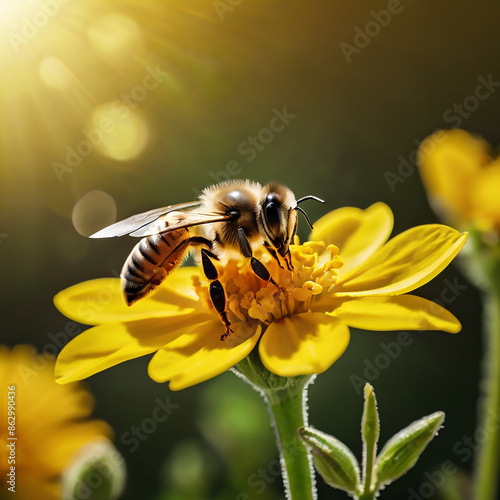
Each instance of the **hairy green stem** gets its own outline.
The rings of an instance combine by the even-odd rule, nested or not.
[[[281,458],[283,479],[287,493],[287,498],[294,500],[312,500],[316,498],[311,459],[306,448],[300,439],[297,430],[308,423],[305,408],[305,398],[306,388],[302,386],[302,390],[285,391],[266,392],[270,410],[273,417],[277,440]]]
[[[362,493],[357,497],[355,497],[359,500],[374,500],[376,497],[376,492],[367,490]]]
[[[271,415],[280,454],[284,487],[287,500],[313,500],[317,499],[314,476],[314,471],[310,454],[300,439],[298,433],[298,429],[308,424],[307,417],[307,406],[306,402],[307,388],[313,377],[307,376],[284,378],[269,372],[263,365],[255,349],[250,355],[238,364],[237,374],[252,385],[261,395],[268,404]]]

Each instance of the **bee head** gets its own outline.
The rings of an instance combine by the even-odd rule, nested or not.
[[[280,184],[272,183],[264,187],[264,196],[261,202],[261,208],[258,221],[266,241],[274,247],[283,258],[288,253],[290,245],[296,232],[298,219],[297,212],[302,212],[310,228],[312,229],[311,223],[306,213],[299,205],[302,201],[310,199],[324,203],[324,200],[311,195],[296,200],[292,191],[287,187]]]
[[[289,188],[280,184],[272,183],[266,185],[263,190],[263,198],[260,205],[260,212],[258,218],[260,228],[266,241],[283,257],[288,253],[289,246],[295,234],[297,226],[297,212],[296,210],[297,202],[293,193]]]

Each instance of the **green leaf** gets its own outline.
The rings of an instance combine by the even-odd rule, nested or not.
[[[347,492],[352,495],[356,494],[359,488],[359,478],[360,472],[358,463],[355,457],[348,447],[337,439],[310,427],[301,427],[298,432],[300,437],[305,445],[310,451],[312,455],[314,464],[318,472],[329,485]]]
[[[445,416],[443,412],[437,412],[414,422],[391,438],[384,447],[377,458],[376,464],[377,474],[377,486],[387,485],[407,472],[410,468],[414,466],[420,455],[441,427]]]

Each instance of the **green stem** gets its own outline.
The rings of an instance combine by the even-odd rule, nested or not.
[[[373,498],[374,493],[371,489],[372,476],[374,460],[375,458],[373,454],[373,450],[369,450],[370,456],[366,458],[368,458],[367,463],[369,464],[366,473],[364,485],[364,490],[363,494],[360,498],[366,499]]]
[[[283,480],[287,500],[313,500],[317,499],[312,461],[308,451],[301,441],[297,432],[299,428],[308,424],[306,398],[308,385],[312,380],[311,376],[292,377],[288,378],[280,377],[268,371],[263,365],[256,348],[250,355],[238,364],[237,374],[256,388],[267,403],[271,413],[281,460]]]
[[[500,431],[499,427],[500,413],[500,265],[496,264],[489,275],[489,286],[485,294],[484,346],[483,377],[482,389],[483,393],[480,403],[480,412],[477,430],[481,430],[485,437],[481,436],[481,445],[477,455],[475,475],[475,492],[474,499],[479,500],[490,500],[496,498],[498,487],[500,448]]]
[[[287,493],[286,498],[293,500],[312,500],[316,498],[314,481],[312,477],[313,471],[310,455],[300,439],[297,430],[301,427],[308,424],[305,408],[305,398],[307,389],[303,386],[301,391],[294,390],[290,391],[284,390],[280,391],[266,392],[266,395],[271,413],[273,417],[277,440],[281,458],[283,479]]]
[[[375,494],[376,490],[373,489],[372,480],[373,482],[373,473],[375,458],[376,448],[373,446],[366,446],[364,454],[364,485],[362,493],[358,497],[359,500],[372,500],[375,498]]]
[[[376,498],[375,495],[376,492],[374,491],[366,491],[366,490],[356,498],[359,500],[373,500]]]

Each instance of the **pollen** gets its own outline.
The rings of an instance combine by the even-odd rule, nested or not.
[[[238,323],[269,325],[287,316],[310,311],[312,302],[319,299],[338,278],[338,270],[343,264],[337,247],[333,245],[326,245],[322,242],[306,242],[301,245],[291,245],[290,250],[293,269],[289,270],[282,266],[264,249],[255,251],[255,257],[265,265],[276,284],[262,280],[251,269],[248,259],[230,260],[225,265],[217,263],[220,281],[226,293],[226,310],[232,326],[239,327]],[[208,307],[213,309],[210,299],[208,289],[209,282],[199,277],[193,277],[194,287],[200,299],[206,301]]]

